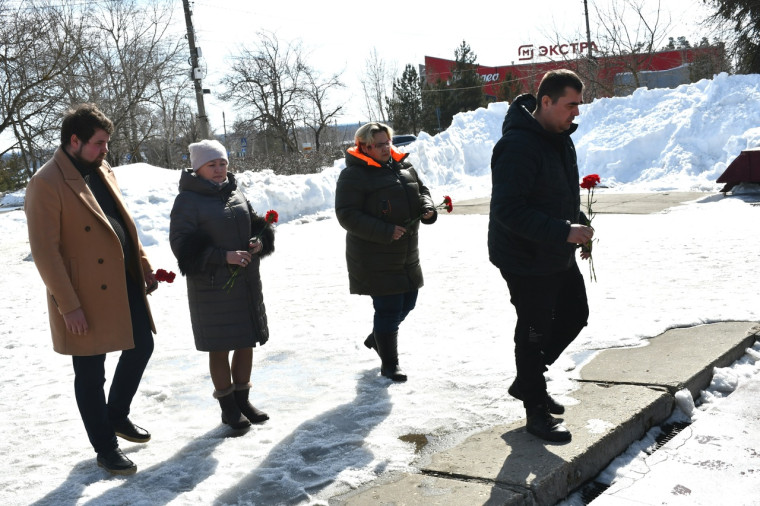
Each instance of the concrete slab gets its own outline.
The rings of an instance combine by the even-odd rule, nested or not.
[[[715,194],[701,192],[654,192],[650,193],[633,194],[615,193],[595,193],[592,209],[598,214],[649,214],[663,211],[669,208],[677,206],[687,202],[711,197]],[[585,194],[582,192],[582,209],[585,203]]]
[[[595,193],[593,209],[598,214],[648,214],[660,212],[683,203],[704,198],[724,197],[721,195],[703,192],[657,192],[632,194],[618,193],[602,193]],[[479,198],[454,202],[453,214],[488,214],[490,209],[490,197]],[[582,203],[585,203],[585,193],[581,193]]]
[[[329,501],[330,506],[457,506],[483,504],[506,506],[523,506],[531,503],[530,497],[524,492],[508,490],[492,484],[458,479],[450,479],[421,474],[395,475],[381,484],[376,484],[370,488],[355,491],[338,498],[334,498]]]
[[[652,339],[647,347],[603,350],[582,369],[580,388],[570,394],[580,402],[567,407],[563,422],[573,434],[573,441],[563,445],[547,443],[527,433],[522,420],[474,434],[455,447],[431,456],[430,461],[419,465],[420,472],[384,478],[347,494],[330,499],[330,505],[400,505],[410,506],[479,504],[490,505],[552,505],[595,476],[634,442],[640,439],[650,428],[663,422],[671,415],[674,404],[673,393],[686,387],[695,395],[709,384],[715,367],[727,366],[743,355],[745,350],[758,338],[760,327],[756,322],[722,322],[683,329],[672,329]],[[636,500],[633,495],[606,496],[623,501]]]
[[[724,367],[732,363],[744,354],[744,350],[755,342],[760,329],[756,322],[724,322],[670,330],[649,340],[649,345],[635,348],[620,348],[603,350],[584,366],[580,374],[581,380],[598,383],[643,385],[664,387],[673,394],[683,388],[688,388],[694,398],[698,397],[700,391],[710,384],[714,367]]]
[[[526,432],[524,419],[506,426],[501,426],[473,435],[455,448],[433,455],[430,464],[422,466],[422,472],[462,478],[483,480],[514,490],[525,489],[533,500],[524,504],[553,505],[596,474],[634,441],[642,437],[648,429],[666,419],[672,411],[673,399],[666,392],[628,385],[606,387],[583,383],[573,396],[579,400],[579,404],[568,407],[564,416],[565,424],[574,436],[570,443],[559,445],[547,443]]]

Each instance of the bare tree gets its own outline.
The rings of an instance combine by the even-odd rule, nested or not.
[[[634,89],[640,86],[640,73],[646,63],[663,44],[671,24],[670,18],[664,18],[660,0],[651,11],[645,10],[645,0],[620,0],[612,3],[608,10],[604,11],[595,5],[599,26],[599,56],[626,56],[618,60],[623,64],[626,71],[632,75]],[[596,85],[603,86],[597,79]],[[604,90],[611,94],[614,90]]]
[[[111,143],[113,160],[119,160],[128,153],[132,161],[142,161],[143,144],[157,135],[162,134],[162,121],[152,113],[161,102],[160,89],[184,77],[180,66],[183,62],[181,37],[167,35],[171,24],[171,5],[164,1],[155,1],[147,4],[133,0],[105,0],[100,11],[93,16],[93,26],[88,34],[91,46],[83,61],[83,79],[79,81],[87,87],[78,91],[83,95],[93,97],[114,123],[115,131]]]
[[[308,76],[308,70],[302,59],[303,50],[300,41],[281,45],[275,34],[270,32],[259,32],[257,45],[252,48],[242,48],[240,55],[234,57],[231,71],[221,80],[225,89],[220,98],[233,102],[238,107],[251,114],[250,119],[259,130],[268,130],[276,136],[285,151],[298,152],[296,127],[302,119],[302,101]]]
[[[54,6],[39,2],[26,2],[14,8],[6,0],[0,0],[0,103],[0,133],[10,130],[17,141],[5,151],[18,150],[21,158],[30,175],[40,165],[43,148],[56,136],[51,119],[60,117],[61,101],[60,81],[66,78],[70,69],[83,50],[79,43],[82,27],[66,3],[59,3]]]
[[[344,86],[340,80],[340,74],[331,75],[327,80],[320,80],[318,74],[313,70],[309,70],[306,74],[306,81],[304,91],[304,122],[307,128],[312,131],[315,141],[315,148],[318,152],[320,148],[321,136],[330,125],[339,116],[344,106],[330,106],[327,97],[329,92],[337,88],[343,88]]]
[[[19,153],[30,174],[45,160],[60,141],[60,119],[64,110],[72,104],[82,102],[96,102],[114,122],[115,128],[109,161],[119,162],[124,153],[133,153],[138,161],[149,140],[163,137],[175,128],[168,123],[185,107],[183,94],[187,77],[181,67],[185,59],[181,56],[182,34],[169,34],[171,20],[169,0],[105,0],[95,3],[74,0],[31,0],[11,9],[7,0],[0,0],[0,108],[0,132],[11,131],[17,142],[10,148]],[[167,92],[175,95],[174,100],[167,100]]]
[[[148,143],[149,158],[153,163],[169,168],[183,168],[188,164],[181,159],[188,145],[197,140],[195,115],[187,101],[193,90],[191,81],[186,79],[181,81],[171,81],[167,83],[163,83],[157,79],[154,85],[157,91],[155,102],[157,106],[156,114],[161,126],[159,135]]]
[[[372,48],[374,49],[365,62],[365,67],[360,81],[364,95],[367,116],[370,121],[379,121],[384,123],[388,123],[386,105],[389,99],[393,95],[389,91],[392,87],[395,71],[387,68],[386,63],[378,54],[376,48]]]
[[[576,45],[576,51],[561,55],[560,59],[579,74],[587,85],[586,94],[588,99],[615,95],[614,74],[624,72],[630,74],[632,90],[640,86],[641,80],[641,72],[648,67],[654,53],[666,44],[667,36],[671,28],[671,20],[663,11],[660,0],[656,2],[645,0],[613,0],[604,7],[594,3],[594,11],[590,17],[591,27],[588,41],[586,33],[575,33],[575,40],[587,41]],[[568,40],[566,34],[562,35],[557,29],[550,37],[558,47]],[[579,49],[586,48],[589,43],[593,49]]]

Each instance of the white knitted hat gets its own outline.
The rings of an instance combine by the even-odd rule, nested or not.
[[[215,140],[202,140],[202,141],[195,143],[189,145],[190,157],[192,169],[195,172],[207,162],[218,159],[224,159],[225,161],[229,161],[225,147],[219,142]]]

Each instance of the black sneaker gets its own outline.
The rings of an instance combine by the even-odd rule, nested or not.
[[[151,439],[151,435],[147,430],[135,425],[127,418],[122,421],[117,423],[112,421],[112,426],[116,435],[117,436],[129,441],[139,443],[146,443]]]
[[[526,431],[546,441],[561,443],[569,442],[571,439],[571,433],[562,425],[556,422],[554,418],[550,415],[546,406],[543,406],[528,410],[526,427]]]
[[[109,473],[117,475],[131,475],[136,473],[137,467],[131,460],[124,455],[120,448],[117,447],[107,452],[104,452],[97,455],[97,462],[98,466],[106,469]]]
[[[555,400],[547,393],[546,398],[546,402],[550,413],[555,414],[563,414],[565,411],[565,407],[561,404]],[[519,390],[515,381],[508,389],[508,393],[513,397],[519,400],[524,401],[521,391]]]

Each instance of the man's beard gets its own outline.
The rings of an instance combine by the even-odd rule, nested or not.
[[[89,171],[94,170],[101,166],[102,162],[104,158],[99,157],[94,161],[88,161],[84,159],[81,155],[82,147],[80,149],[72,154],[77,163],[81,168]]]

